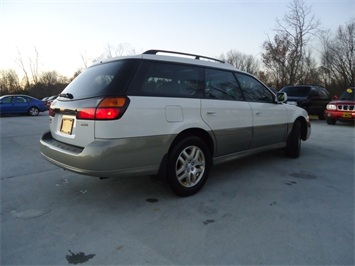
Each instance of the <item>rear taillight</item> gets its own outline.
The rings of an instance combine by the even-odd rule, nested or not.
[[[82,109],[79,109],[81,110],[77,112],[77,119],[88,119],[90,120],[95,119],[95,112],[96,108],[86,108]]]
[[[94,120],[113,120],[121,118],[127,108],[130,100],[126,97],[106,97],[99,103],[97,107],[82,108],[79,110],[77,110],[77,119]]]
[[[55,115],[55,113],[53,109],[49,108],[49,116],[54,117]]]

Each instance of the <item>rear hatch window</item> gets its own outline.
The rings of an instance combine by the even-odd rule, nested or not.
[[[61,94],[73,95],[71,98],[60,97],[60,100],[70,100],[70,98],[74,100],[97,97],[112,95],[111,96],[123,95],[130,81],[140,60],[134,59],[125,59],[127,60],[122,60],[103,63],[87,68],[66,87]]]

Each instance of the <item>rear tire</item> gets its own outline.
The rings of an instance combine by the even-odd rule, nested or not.
[[[172,149],[169,155],[168,161],[167,178],[168,183],[173,192],[178,195],[184,197],[192,195],[198,192],[203,187],[207,180],[211,164],[211,157],[210,152],[206,144],[198,137],[190,136],[192,137],[187,137],[179,141]]]
[[[288,137],[285,151],[286,155],[287,156],[293,158],[297,158],[300,156],[301,146],[301,126],[300,121],[295,121],[291,132]]]

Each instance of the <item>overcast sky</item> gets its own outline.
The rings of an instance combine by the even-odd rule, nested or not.
[[[268,36],[273,37],[275,33],[271,30],[276,26],[276,18],[282,19],[285,13],[289,11],[290,0],[225,0],[208,1],[198,0],[122,1],[117,0],[89,1],[81,0],[33,1],[0,0],[0,69],[17,69],[15,58],[21,53],[24,62],[29,65],[28,58],[36,60],[35,49],[38,49],[39,71],[48,71],[55,70],[66,76],[71,76],[78,69],[84,66],[82,56],[87,59],[98,57],[105,51],[105,47],[109,44],[113,47],[124,43],[128,44],[139,53],[149,49],[158,49],[173,50],[215,57],[234,49],[243,53],[259,56],[261,52],[261,46]],[[307,6],[311,6],[314,14],[321,22],[323,28],[335,30],[339,26],[349,22],[350,18],[355,17],[355,0],[304,0]]]

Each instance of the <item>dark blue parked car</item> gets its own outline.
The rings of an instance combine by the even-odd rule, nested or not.
[[[5,95],[0,97],[0,114],[27,114],[32,116],[36,116],[41,112],[43,112],[48,110],[47,105],[46,107],[45,102],[30,96],[26,95]]]

